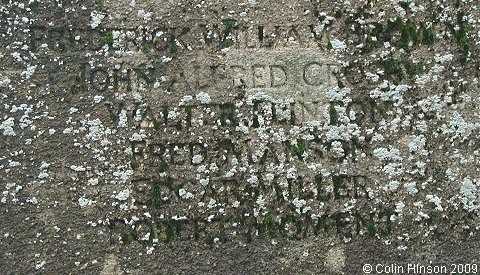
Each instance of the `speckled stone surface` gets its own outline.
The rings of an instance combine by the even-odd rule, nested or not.
[[[403,274],[478,273],[479,251],[480,166],[479,47],[480,42],[478,2],[473,0],[401,1],[151,1],[135,0],[99,1],[51,0],[0,1],[0,274]]]

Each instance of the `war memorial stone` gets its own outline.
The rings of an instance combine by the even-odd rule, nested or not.
[[[180,1],[112,0],[0,0],[0,274],[8,274],[472,274],[480,274],[480,187],[479,4],[473,0],[310,0]]]

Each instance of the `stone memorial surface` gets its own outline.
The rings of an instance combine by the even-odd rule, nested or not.
[[[257,273],[290,274],[411,274],[478,273],[480,262],[480,181],[479,12],[477,0],[386,0],[284,1],[262,0],[231,1],[59,0],[0,1],[0,274],[253,274]]]

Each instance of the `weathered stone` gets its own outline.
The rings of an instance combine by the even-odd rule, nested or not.
[[[475,1],[389,1],[212,1],[3,1],[1,6],[0,95],[0,212],[0,274],[39,274],[266,273],[348,274],[375,273],[478,273],[480,250],[478,241],[480,193],[478,132],[480,127],[478,64],[478,9]]]

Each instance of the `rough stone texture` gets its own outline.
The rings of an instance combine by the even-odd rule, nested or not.
[[[373,273],[431,273],[428,268],[441,268],[440,272],[478,273],[479,258],[480,156],[479,59],[478,2],[473,0],[443,1],[346,1],[150,1],[2,0],[0,7],[0,212],[0,274],[234,274],[363,274],[365,264],[373,265]]]

